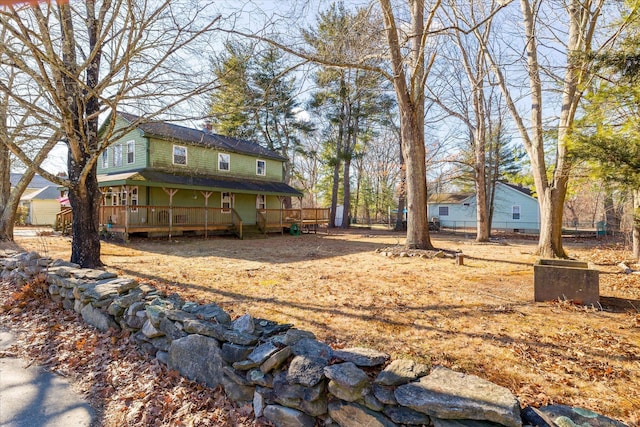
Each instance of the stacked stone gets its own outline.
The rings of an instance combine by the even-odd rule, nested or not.
[[[48,266],[51,260],[47,258],[42,258],[37,252],[29,252],[19,253],[15,251],[4,251],[0,256],[0,263],[2,270],[0,277],[3,281],[10,281],[15,283],[20,287],[31,280]]]
[[[230,398],[239,403],[252,403],[256,417],[264,417],[277,426],[314,426],[319,422],[327,426],[357,427],[364,426],[432,425],[438,427],[501,425],[511,427],[522,426],[522,417],[537,425],[551,416],[532,408],[522,413],[517,399],[509,390],[480,378],[408,360],[391,360],[388,354],[362,348],[336,350],[317,340],[313,333],[245,315],[233,320],[219,305],[185,302],[177,295],[167,296],[151,286],[101,270],[81,269],[75,264],[41,258],[35,253],[13,254],[0,256],[2,279],[25,283],[38,274],[45,273],[51,296],[65,307],[78,311],[86,322],[104,331],[114,327],[129,330],[139,347],[188,378],[213,387],[222,385]],[[559,416],[564,417],[574,412],[564,411]],[[623,424],[607,419],[614,426]],[[586,411],[578,413],[585,418]]]

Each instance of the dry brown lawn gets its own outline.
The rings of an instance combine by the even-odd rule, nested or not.
[[[465,264],[457,267],[452,258],[384,257],[375,250],[403,244],[403,236],[393,232],[358,230],[348,232],[295,236],[270,235],[267,239],[202,238],[177,238],[173,240],[135,240],[128,244],[103,243],[102,259],[109,270],[150,281],[189,300],[216,302],[237,317],[245,313],[308,329],[335,348],[361,346],[384,350],[396,358],[407,357],[446,366],[489,379],[510,389],[525,404],[559,403],[584,407],[635,425],[640,425],[640,275],[622,275],[616,265],[632,255],[611,242],[591,240],[565,241],[570,256],[592,262],[600,271],[600,291],[606,306],[588,309],[565,302],[533,303],[533,267],[536,240],[508,239],[488,244],[477,244],[463,236],[437,234],[432,237],[435,246],[445,250],[462,250]],[[63,237],[16,237],[18,246],[57,258],[69,259],[70,239]]]

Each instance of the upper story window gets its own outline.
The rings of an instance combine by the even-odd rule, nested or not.
[[[102,168],[104,169],[108,168],[108,150],[105,149],[102,153],[101,155],[102,161]]]
[[[116,144],[113,148],[113,166],[116,167],[122,166],[123,158],[123,148],[121,144]]]
[[[512,208],[512,219],[515,220],[520,220],[521,212],[520,206],[518,205],[513,205]]]
[[[449,207],[447,206],[439,206],[438,210],[439,216],[448,216],[449,214]]]
[[[256,174],[261,176],[265,176],[266,174],[266,162],[263,160],[256,160]]]
[[[127,164],[131,164],[135,162],[135,141],[132,140],[127,142]]]
[[[224,171],[229,171],[230,169],[230,154],[220,153],[218,155],[218,169]]]
[[[187,165],[187,148],[183,146],[174,145],[173,148],[173,164],[182,165]]]

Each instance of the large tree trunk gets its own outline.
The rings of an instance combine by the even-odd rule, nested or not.
[[[404,163],[404,156],[402,152],[402,135],[400,131],[400,136],[399,140],[400,144],[400,154],[399,158],[400,166],[400,180],[398,190],[398,210],[396,216],[394,231],[400,231],[404,230],[404,212],[406,201],[406,169]]]
[[[82,168],[73,166],[77,164],[72,162],[70,157],[69,166],[69,173],[71,182],[78,182],[82,184],[69,188],[69,200],[73,210],[72,231],[72,243],[71,262],[79,264],[84,268],[97,268],[103,265],[100,259],[99,216],[101,201],[101,193],[99,189],[97,180],[96,165],[83,181],[79,176],[82,172]]]
[[[405,71],[405,63],[400,48],[397,29],[390,1],[386,0],[380,0],[384,19],[387,38],[389,43],[393,74],[393,83],[398,103],[400,114],[402,152],[404,157],[406,172],[407,229],[406,244],[408,248],[432,249],[428,228],[427,207],[426,162],[426,152],[424,142],[424,79],[425,74],[424,45],[422,41],[424,30],[424,0],[415,0],[410,3],[412,24],[411,33],[411,68],[414,74],[408,76]],[[407,79],[412,83],[408,84]]]
[[[407,231],[406,244],[408,248],[433,249],[430,239],[428,227],[427,208],[426,173],[425,149],[423,129],[416,121],[412,120],[413,114],[402,114],[401,122],[403,139],[403,150],[405,154],[407,201]]]
[[[10,171],[10,153],[8,148],[5,144],[0,144],[0,210],[2,213],[0,217],[0,240],[13,240],[13,220],[15,216],[15,210],[17,206],[12,210],[9,204],[9,200],[11,192]],[[8,212],[14,212],[14,214],[8,216]],[[11,221],[11,225],[7,223]],[[4,124],[3,122],[0,126]]]
[[[474,139],[475,163],[474,161],[477,214],[477,231],[476,242],[485,242],[489,241],[490,227],[488,212],[486,170],[485,172],[486,160],[486,134],[484,124],[484,115],[481,111],[481,107],[476,109],[477,124]],[[481,105],[481,100],[476,102]]]
[[[640,189],[633,190],[633,220],[632,241],[633,253],[634,259],[640,262]]]
[[[88,92],[80,86],[71,73],[63,75],[63,82],[68,102],[68,109],[65,113],[67,119],[65,124],[69,127],[66,131],[69,149],[68,153],[69,199],[73,211],[72,228],[72,242],[71,261],[85,268],[97,268],[103,265],[100,259],[99,212],[101,201],[101,193],[98,186],[96,158],[91,156],[98,149],[98,114],[100,110],[99,100],[93,92]],[[101,53],[99,49],[94,51],[94,47],[98,46],[98,22],[96,18],[95,0],[85,1],[87,16],[86,23],[90,46],[93,54],[91,63],[86,72],[86,85],[90,88],[95,88],[99,80]],[[63,32],[63,58],[66,69],[76,71],[77,65],[73,24],[69,5],[64,4],[60,6]]]

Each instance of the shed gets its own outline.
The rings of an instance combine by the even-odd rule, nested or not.
[[[20,205],[27,209],[27,214],[26,223],[30,225],[53,225],[56,219],[56,215],[60,210],[60,204],[59,200],[60,195],[60,191],[56,185],[50,185],[25,195],[21,198]]]

